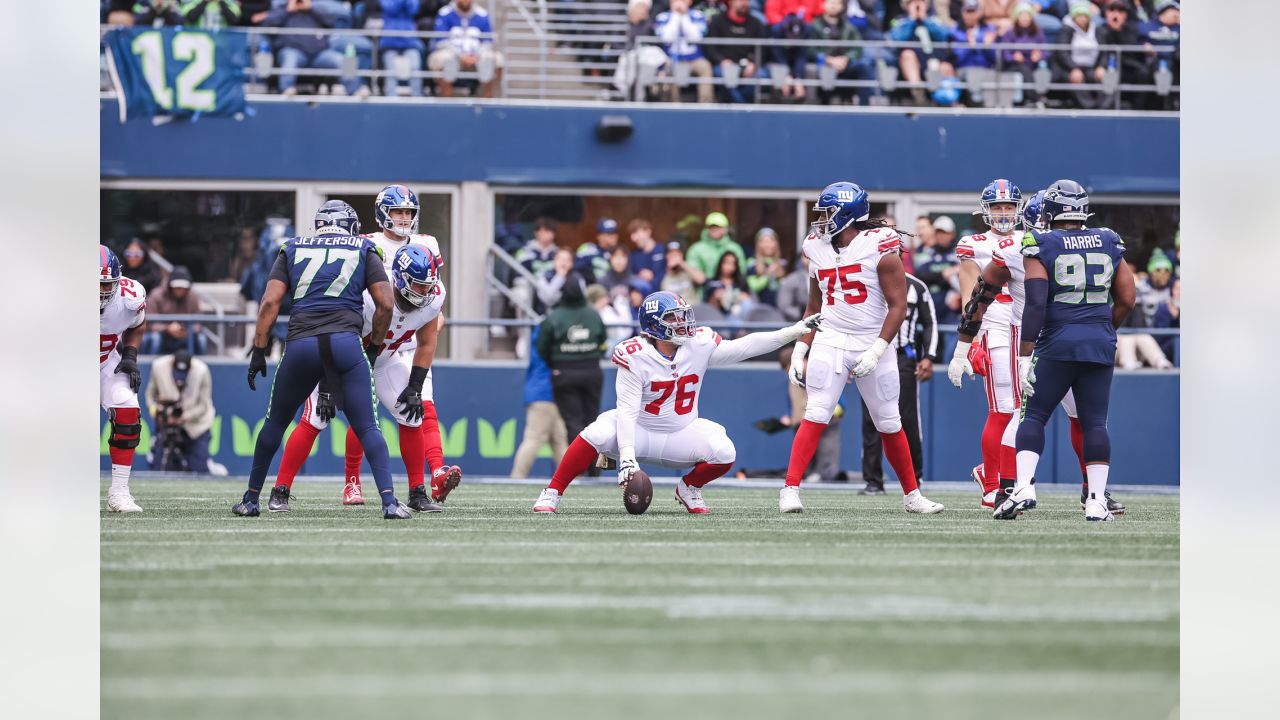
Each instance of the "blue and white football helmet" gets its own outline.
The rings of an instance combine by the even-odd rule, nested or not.
[[[1068,179],[1063,179],[1055,182],[1045,189],[1042,210],[1042,219],[1046,224],[1056,221],[1075,221],[1084,222],[1091,216],[1087,191],[1078,182]]]
[[[1044,191],[1040,190],[1027,200],[1023,213],[1023,218],[1024,228],[1036,230],[1043,230],[1047,228],[1046,224],[1042,220]]]
[[[420,213],[420,205],[416,195],[409,187],[402,185],[389,185],[381,190],[375,201],[375,211],[376,219],[380,227],[402,237],[408,237],[417,233]],[[411,221],[406,222],[402,221],[398,222],[391,219],[390,210],[397,209],[410,209],[413,213]]]
[[[116,254],[104,245],[100,245],[100,314],[108,306],[118,293],[120,281],[122,276],[122,266]]]
[[[324,229],[337,228],[341,229],[352,235],[360,234],[360,223],[356,212],[353,207],[344,201],[335,199],[327,201],[318,209],[315,215],[315,227],[317,231]]]
[[[393,259],[391,274],[394,287],[406,302],[416,307],[423,307],[430,301],[439,282],[439,274],[434,255],[419,245],[407,244],[397,251]]]
[[[827,238],[833,238],[854,222],[868,220],[870,213],[869,195],[859,185],[849,182],[837,182],[829,185],[824,189],[812,209],[819,217],[811,224],[811,231],[820,236]]]
[[[1020,189],[1007,179],[995,179],[983,189],[980,199],[980,208],[983,221],[996,232],[1006,234],[1016,229],[1020,221],[1023,207],[1023,198]],[[1006,205],[1012,203],[1013,209],[992,210],[992,205]]]
[[[693,310],[680,295],[669,291],[659,291],[646,296],[639,310],[639,322],[642,334],[657,340],[668,341],[681,346],[692,338],[696,329]]]

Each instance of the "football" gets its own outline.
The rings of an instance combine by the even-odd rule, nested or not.
[[[650,478],[643,470],[637,469],[623,488],[623,498],[625,507],[630,514],[636,515],[643,514],[651,504],[653,492],[652,484]]]

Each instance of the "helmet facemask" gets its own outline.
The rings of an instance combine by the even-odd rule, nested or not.
[[[390,208],[385,211],[386,216],[382,224],[383,228],[401,237],[411,237],[417,233],[420,212],[417,206],[399,206]],[[392,215],[395,210],[407,210],[412,213],[410,219],[397,218]]]
[[[684,306],[669,310],[657,320],[657,324],[664,329],[667,337],[658,339],[667,341],[677,345],[683,345],[692,338],[696,330],[692,307]]]
[[[403,284],[399,292],[406,302],[416,307],[422,307],[429,303],[435,293],[435,289],[438,284],[438,276],[433,270],[426,281],[419,281],[405,275]]]
[[[1002,234],[1008,234],[1017,228],[1021,218],[1022,205],[1020,201],[1005,200],[983,201],[982,217],[985,223],[995,231]]]
[[[114,299],[119,289],[120,278],[106,278],[104,277],[100,279],[100,312],[104,310]]]

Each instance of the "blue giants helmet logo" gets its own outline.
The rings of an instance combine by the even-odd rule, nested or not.
[[[419,245],[407,244],[396,252],[392,265],[392,276],[394,287],[407,302],[416,307],[423,307],[430,301],[435,292],[439,279],[438,269],[433,254]]]
[[[416,195],[409,187],[402,185],[389,185],[381,190],[375,201],[375,213],[377,222],[382,229],[393,233],[401,237],[408,237],[416,233],[418,228],[420,212],[420,205]],[[393,219],[390,212],[395,209],[409,210],[413,214],[407,219]]]
[[[639,317],[640,328],[643,334],[656,340],[668,341],[678,345],[684,344],[693,336],[695,329],[693,310],[681,296],[669,291],[658,291],[647,296],[641,306]]]

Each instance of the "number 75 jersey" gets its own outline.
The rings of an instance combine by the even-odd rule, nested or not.
[[[879,283],[878,264],[883,255],[902,252],[901,238],[893,228],[875,228],[860,232],[845,248],[837,248],[826,238],[811,234],[805,240],[801,250],[809,261],[810,276],[816,279],[822,295],[820,310],[824,319],[814,342],[856,350],[869,348],[881,332],[887,313],[887,303]]]

